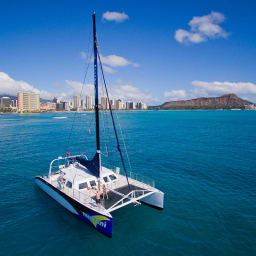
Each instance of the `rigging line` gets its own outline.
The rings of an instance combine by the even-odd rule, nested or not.
[[[120,145],[118,136],[116,127],[115,122],[112,111],[112,109],[111,105],[109,105],[110,111],[111,116],[114,129],[116,139],[117,143],[117,148],[120,154],[121,159],[127,181],[128,186],[130,191],[131,191],[131,189],[128,178],[127,173],[127,172],[123,156]],[[109,102],[110,102],[109,99],[108,89],[107,88],[104,74],[102,65],[100,56],[99,51],[97,53],[99,60],[102,76],[104,84],[107,97],[108,101]]]
[[[104,144],[107,156],[108,156],[108,151],[106,143],[106,138],[105,127],[103,117],[103,111],[101,111],[100,114],[101,121],[103,129]]]
[[[92,43],[91,36],[89,36],[88,44],[87,49],[88,50],[84,53],[86,54],[85,59],[85,63],[89,63],[88,64],[91,62],[92,55],[92,51],[91,50],[91,55],[89,54],[89,50],[91,46],[90,46]],[[80,100],[82,96],[83,88],[85,81],[85,76],[84,79],[83,84],[80,95]],[[82,113],[80,113],[80,122],[78,119],[78,123],[82,123]],[[82,144],[80,144],[80,156],[82,153],[81,147],[82,149]],[[89,34],[92,34],[92,29],[90,26],[90,29]],[[87,71],[88,73],[89,65],[87,66],[87,70],[86,73]],[[78,113],[78,108],[77,111]]]
[[[88,130],[86,127],[88,134],[91,134],[91,130],[90,129],[92,122],[94,119],[93,113],[89,112],[87,116],[88,116],[88,122],[86,119],[85,124],[88,128]],[[85,135],[84,139],[84,143],[86,143],[83,145],[87,145],[91,142],[89,140],[87,135],[86,137]]]
[[[127,149],[124,137],[120,123],[119,118],[117,112],[116,114],[115,112],[118,123],[121,135],[121,136],[123,143],[126,155],[128,162],[129,167],[131,172],[132,172],[132,168],[131,165],[130,160]]]
[[[105,157],[106,157],[105,161],[109,164],[109,154],[107,144],[107,140],[105,124],[104,120],[105,110],[104,112],[104,107],[101,102],[102,107],[102,111],[100,111],[100,117],[101,125],[103,132],[103,138],[102,142],[104,143],[105,150],[104,154],[102,151],[101,154]],[[103,81],[102,83],[102,78],[100,75],[101,84],[100,82],[101,86],[101,87],[98,88],[102,91],[101,92],[103,97],[105,96],[104,92]],[[106,151],[106,155],[105,153]]]
[[[76,117],[76,116],[78,112],[77,110],[74,115],[74,116],[71,128],[69,135],[67,144],[66,148],[66,152],[68,152],[68,149],[70,141],[71,135],[73,130]],[[83,90],[85,82],[85,80],[87,76],[90,64],[91,62],[92,52],[91,50],[91,54],[87,65],[86,71],[84,77],[82,86],[80,96],[81,97]]]
[[[106,111],[104,111],[104,106],[102,106],[102,110],[100,113],[101,117],[101,119],[103,130],[104,143],[107,157],[109,157],[109,153],[107,143],[106,128],[106,126],[104,120],[104,116],[106,115]],[[101,88],[103,97],[105,98],[105,93],[103,83],[102,77],[100,77],[101,79]],[[108,100],[106,103],[106,108],[108,104]],[[100,104],[102,105],[102,103]]]

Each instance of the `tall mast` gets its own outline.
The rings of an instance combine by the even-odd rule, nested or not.
[[[96,139],[97,153],[100,154],[100,138],[99,119],[99,115],[98,96],[98,76],[97,61],[97,57],[98,53],[97,46],[96,27],[96,15],[95,13],[92,15],[93,19],[93,33],[94,51],[94,77],[95,95],[95,109],[96,127]]]

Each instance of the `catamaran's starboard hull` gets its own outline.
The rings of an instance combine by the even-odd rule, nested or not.
[[[155,208],[162,210],[164,206],[164,193],[160,191],[158,192],[156,192],[140,200],[143,203]]]
[[[45,192],[59,203],[64,207],[77,216],[99,231],[106,235],[110,237],[112,237],[112,218],[108,216],[102,215],[102,214],[91,209],[85,206],[80,203],[53,186],[41,177],[37,176],[36,178],[35,176],[35,183]]]

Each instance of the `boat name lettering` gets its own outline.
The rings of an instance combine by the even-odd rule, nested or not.
[[[106,220],[107,221],[109,221],[109,218],[106,217],[101,215],[97,215],[91,216],[83,212],[83,216],[87,218],[94,226],[96,229],[97,225],[98,225],[104,228],[106,228],[107,224]]]

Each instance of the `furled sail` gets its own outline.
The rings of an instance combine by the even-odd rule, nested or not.
[[[100,177],[100,154],[98,153],[96,153],[93,158],[92,160],[88,160],[83,156],[77,156],[76,159],[79,163],[88,169],[94,176],[99,177]]]

